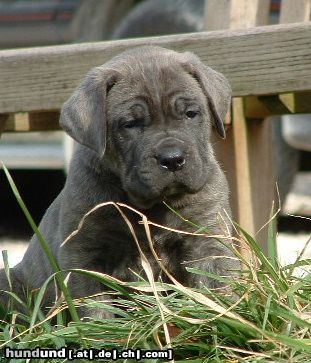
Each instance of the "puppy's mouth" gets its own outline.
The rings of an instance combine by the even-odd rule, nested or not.
[[[175,199],[179,197],[182,197],[183,195],[191,193],[190,189],[186,186],[180,183],[174,183],[164,188],[162,194],[161,192],[162,199],[168,199],[173,198]]]
[[[194,172],[190,166],[186,167],[182,170],[175,172],[159,172],[157,165],[154,165],[155,171],[150,168],[139,168],[131,169],[131,173],[126,174],[123,185],[123,188],[127,193],[130,202],[138,208],[149,209],[155,205],[160,204],[164,201],[171,202],[179,202],[187,196],[199,192],[203,187],[207,181],[207,177],[203,171],[199,172]]]
[[[144,209],[148,209],[152,207],[157,204],[161,204],[164,201],[175,201],[179,199],[188,194],[192,194],[198,191],[193,191],[187,186],[180,183],[172,183],[164,188],[158,195],[149,198],[143,197],[139,195],[134,195],[131,193],[129,193],[130,201],[138,207]]]

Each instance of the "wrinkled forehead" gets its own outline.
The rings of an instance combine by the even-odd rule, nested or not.
[[[114,99],[114,103],[123,103],[134,98],[139,97],[145,98],[146,97],[154,102],[160,101],[164,97],[169,98],[178,93],[186,93],[190,96],[195,97],[203,96],[201,88],[196,80],[183,68],[181,64],[173,59],[169,59],[165,58],[160,60],[152,59],[136,60],[126,64],[118,69],[118,76],[115,84],[110,91],[111,94],[107,97]]]

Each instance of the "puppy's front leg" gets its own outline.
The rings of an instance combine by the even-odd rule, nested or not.
[[[98,305],[97,307],[95,302],[102,302],[108,305],[110,298],[108,294],[105,294],[105,286],[89,277],[81,275],[77,273],[74,273],[70,276],[68,286],[73,298],[82,299],[79,305],[78,312],[80,318],[85,318],[89,317],[97,319],[106,319],[113,318],[114,314],[106,310]],[[90,302],[85,300],[91,300],[95,303]]]
[[[205,286],[211,288],[222,288],[226,287],[226,283],[221,281],[223,279],[217,279],[217,276],[222,277],[233,277],[237,276],[240,269],[240,263],[231,250],[223,243],[215,239],[199,238],[190,242],[192,246],[187,252],[184,257],[184,261],[183,263],[185,267],[190,267],[213,274],[216,278],[202,274],[187,273],[187,285],[200,288]]]

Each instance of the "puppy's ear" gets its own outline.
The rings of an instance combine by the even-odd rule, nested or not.
[[[69,135],[79,143],[86,146],[95,151],[101,156],[103,156],[106,148],[106,134],[107,126],[105,109],[107,92],[115,82],[116,76],[104,68],[98,67],[90,71],[82,82],[75,90],[69,99],[63,105],[60,117],[60,125]]]
[[[183,54],[185,61],[183,65],[187,72],[191,74],[198,82],[203,90],[207,98],[214,122],[214,125],[218,133],[222,138],[226,137],[224,126],[224,120],[230,106],[231,100],[231,94],[232,94],[230,85],[227,79],[221,74],[209,67],[203,64],[199,59],[199,58],[192,53],[187,52]]]

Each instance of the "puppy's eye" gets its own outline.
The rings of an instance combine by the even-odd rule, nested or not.
[[[122,122],[121,126],[124,128],[129,129],[135,128],[137,127],[141,127],[143,124],[143,119],[141,118],[136,118],[138,119],[133,119]]]
[[[200,112],[192,110],[188,110],[187,112],[186,110],[186,114],[185,112],[187,118],[191,119],[195,118],[198,114]]]

